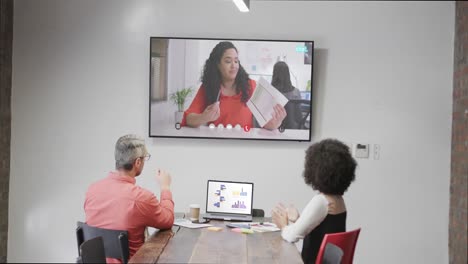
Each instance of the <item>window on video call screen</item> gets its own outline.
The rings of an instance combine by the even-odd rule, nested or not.
[[[252,207],[252,197],[253,185],[246,183],[215,182],[208,182],[207,203],[206,211],[209,212],[231,213],[242,214],[250,214]]]
[[[311,136],[312,96],[312,76],[314,41],[261,40],[206,39],[150,37],[149,137],[212,138],[299,141],[310,141]]]

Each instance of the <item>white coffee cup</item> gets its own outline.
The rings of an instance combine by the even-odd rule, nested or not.
[[[199,220],[200,212],[200,205],[198,204],[191,204],[190,206],[189,217],[191,221],[194,221]]]

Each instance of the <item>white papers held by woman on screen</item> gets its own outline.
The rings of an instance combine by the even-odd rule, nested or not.
[[[279,104],[284,107],[289,100],[279,91],[275,88],[264,78],[260,77],[258,81],[254,92],[251,97],[247,103],[247,105],[256,119],[260,126],[262,127],[273,117],[274,109],[274,105]]]

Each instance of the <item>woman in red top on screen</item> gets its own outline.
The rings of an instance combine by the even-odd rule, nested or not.
[[[213,124],[217,126],[221,124],[225,127],[229,124],[233,127],[238,124],[242,127],[253,127],[253,116],[246,103],[253,93],[256,85],[255,81],[250,79],[247,73],[241,65],[238,56],[237,48],[230,42],[224,41],[217,44],[212,51],[205,63],[201,79],[202,83],[190,107],[184,113],[184,117],[182,121],[182,126],[197,127],[205,125]],[[264,128],[271,130],[276,129],[280,126],[286,115],[285,108],[277,104],[274,108],[275,112],[272,119],[265,124]]]

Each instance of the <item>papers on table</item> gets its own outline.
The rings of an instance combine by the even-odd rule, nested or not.
[[[274,224],[272,223],[264,222],[266,223],[255,225],[256,224],[251,224],[250,229],[256,232],[272,232],[281,230]]]
[[[231,231],[237,232],[241,232],[246,229],[250,230],[249,234],[250,233],[257,232],[272,232],[281,230],[274,224],[269,222],[239,222],[237,223],[231,223],[226,225],[229,227],[235,228]]]
[[[285,96],[274,87],[264,78],[260,77],[254,92],[251,97],[247,103],[247,105],[256,119],[260,126],[263,127],[273,116],[274,111],[273,107],[277,104],[279,104],[284,107],[288,100]]]
[[[188,228],[200,228],[213,226],[210,224],[200,224],[192,223],[190,220],[186,219],[178,218],[174,220],[174,225],[180,226]]]
[[[266,232],[272,232],[281,230],[273,223],[267,222],[238,222],[234,223],[230,223],[226,225],[229,227],[233,227],[232,231],[242,233]],[[211,227],[210,231],[222,231],[222,228],[218,227],[214,227],[210,224],[200,224],[192,223],[190,220],[181,218],[176,218],[173,225],[189,228],[198,228]]]

